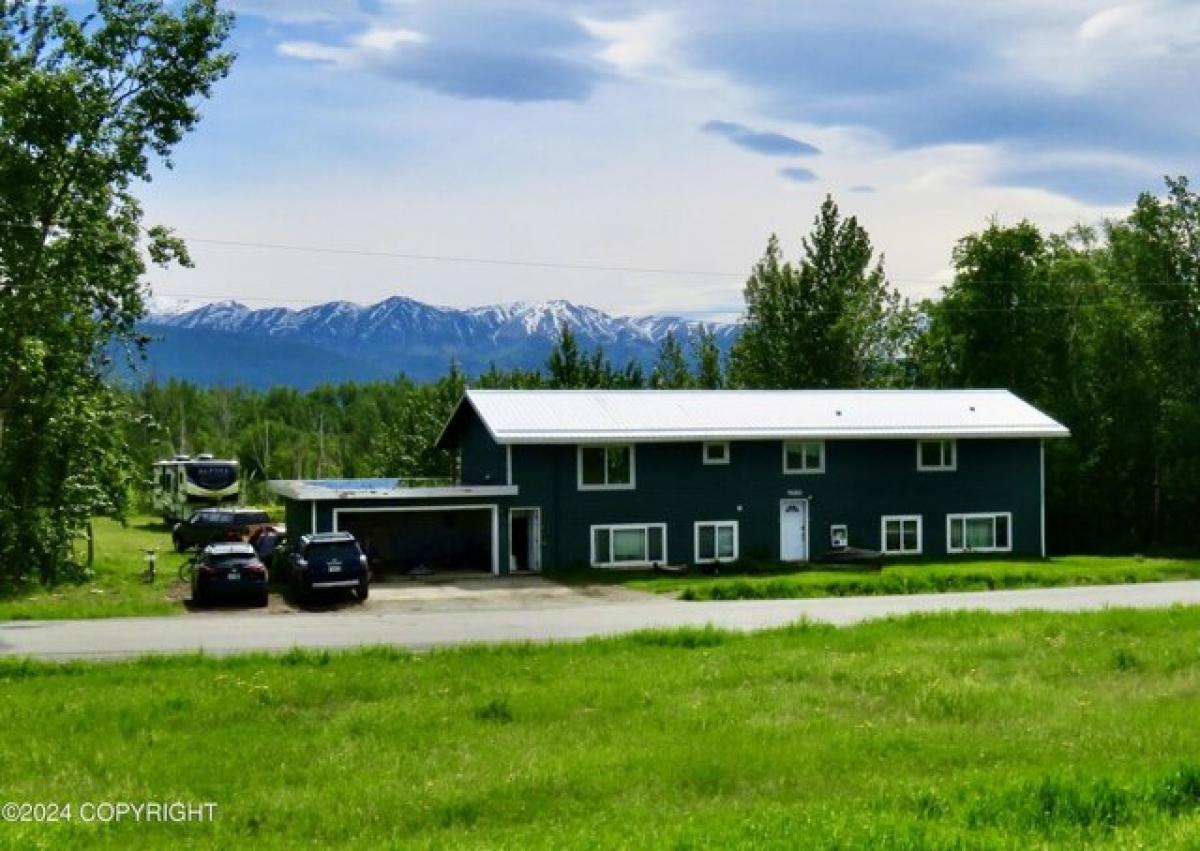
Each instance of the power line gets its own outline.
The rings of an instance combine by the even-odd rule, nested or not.
[[[185,236],[180,234],[179,238],[185,242],[219,247],[407,260],[426,262],[456,263],[554,270],[683,276],[731,279],[746,279],[753,271],[710,270],[531,259],[522,259],[364,249]],[[1126,280],[1097,282],[1076,280],[1031,282],[1037,285],[1095,287],[1122,285],[1133,286],[1199,286],[1196,282],[1180,280],[1160,281],[1138,281]],[[887,282],[946,287],[954,282],[938,278],[919,278],[888,275]],[[977,280],[973,283],[999,286],[1013,285],[1013,280]],[[36,225],[12,222],[0,224],[5,227],[39,229]]]

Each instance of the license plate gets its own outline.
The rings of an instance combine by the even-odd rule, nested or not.
[[[236,571],[229,571],[226,578],[230,581],[238,581],[240,578],[240,572]]]
[[[340,573],[343,567],[339,564],[328,564],[328,573]]]

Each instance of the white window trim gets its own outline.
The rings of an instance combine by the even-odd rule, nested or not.
[[[939,438],[937,439],[924,439],[916,441],[917,467],[918,471],[931,472],[942,472],[955,471],[957,467],[957,440],[952,438]],[[924,465],[922,457],[922,446],[927,443],[950,444],[952,457],[950,465]]]
[[[591,567],[606,568],[641,567],[647,567],[657,564],[663,565],[668,564],[667,551],[668,544],[667,533],[667,523],[657,523],[596,524],[589,527],[589,563]],[[623,530],[645,530],[648,537],[648,531],[654,527],[662,530],[662,559],[658,561],[618,561],[598,562],[596,558],[595,538],[597,530],[605,530],[609,532]],[[611,535],[610,537],[610,560],[611,558]]]
[[[830,544],[831,548],[848,547],[849,543],[848,524],[832,524],[830,527]],[[840,530],[844,539],[842,544],[837,544],[837,532]]]
[[[581,491],[603,491],[634,490],[636,486],[636,444],[582,444],[577,446],[577,488]],[[584,449],[599,449],[606,450],[626,447],[630,454],[630,482],[626,484],[585,484],[583,480],[583,467],[582,454]],[[607,472],[607,458],[604,466]]]
[[[784,440],[781,445],[782,453],[782,467],[784,475],[804,475],[821,474],[825,473],[826,457],[826,446],[824,440]],[[788,467],[788,445],[800,445],[809,444],[817,444],[820,448],[820,464],[817,468],[796,469]]]
[[[1012,512],[975,512],[972,513],[948,514],[946,528],[946,548],[948,553],[958,554],[975,553],[997,553],[1012,552],[1013,539],[1014,535]],[[1008,533],[1008,542],[1006,547],[980,547],[972,548],[966,546],[966,534],[964,525],[963,535],[964,547],[953,547],[951,531],[954,522],[975,519],[994,519],[1000,517],[1007,517]]]
[[[881,517],[881,529],[880,550],[884,555],[919,555],[923,553],[923,524],[922,515],[889,515]],[[917,527],[917,546],[915,550],[903,549],[903,524],[901,530],[901,550],[890,550],[887,546],[887,526],[889,522],[915,522]]]
[[[729,465],[731,456],[730,443],[727,441],[707,441],[702,444],[702,461],[704,465]],[[723,457],[719,459],[710,459],[708,455],[708,449],[713,446],[722,446],[724,449]]]
[[[723,521],[698,521],[694,522],[693,551],[694,559],[693,563],[698,564],[723,563],[738,561],[740,553],[740,539],[739,522],[735,520],[725,520]],[[701,528],[710,526],[715,527],[733,527],[733,555],[724,557],[718,555],[710,559],[701,559],[699,554],[700,550],[700,544],[699,539]],[[714,551],[716,548],[716,543],[714,539]]]

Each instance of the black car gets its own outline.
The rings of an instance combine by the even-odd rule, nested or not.
[[[292,582],[302,594],[309,595],[314,592],[341,589],[352,590],[359,601],[365,601],[369,594],[370,573],[367,559],[353,535],[345,532],[304,535],[296,542],[289,555],[289,562]]]
[[[194,548],[201,548],[213,543],[245,540],[257,528],[271,523],[268,513],[259,509],[247,508],[208,508],[198,510],[186,521],[176,525],[172,531],[172,538],[175,549],[180,552]]]
[[[260,606],[268,605],[268,570],[248,543],[219,543],[206,546],[199,557],[192,575],[192,602],[197,605],[206,605],[219,599],[247,599]]]

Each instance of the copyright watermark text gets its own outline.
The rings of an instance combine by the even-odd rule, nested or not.
[[[150,823],[184,823],[211,822],[215,820],[218,805],[214,802],[174,801],[141,801],[37,802],[8,802],[0,804],[0,822],[33,822],[44,823],[63,822],[106,823],[127,822]]]

